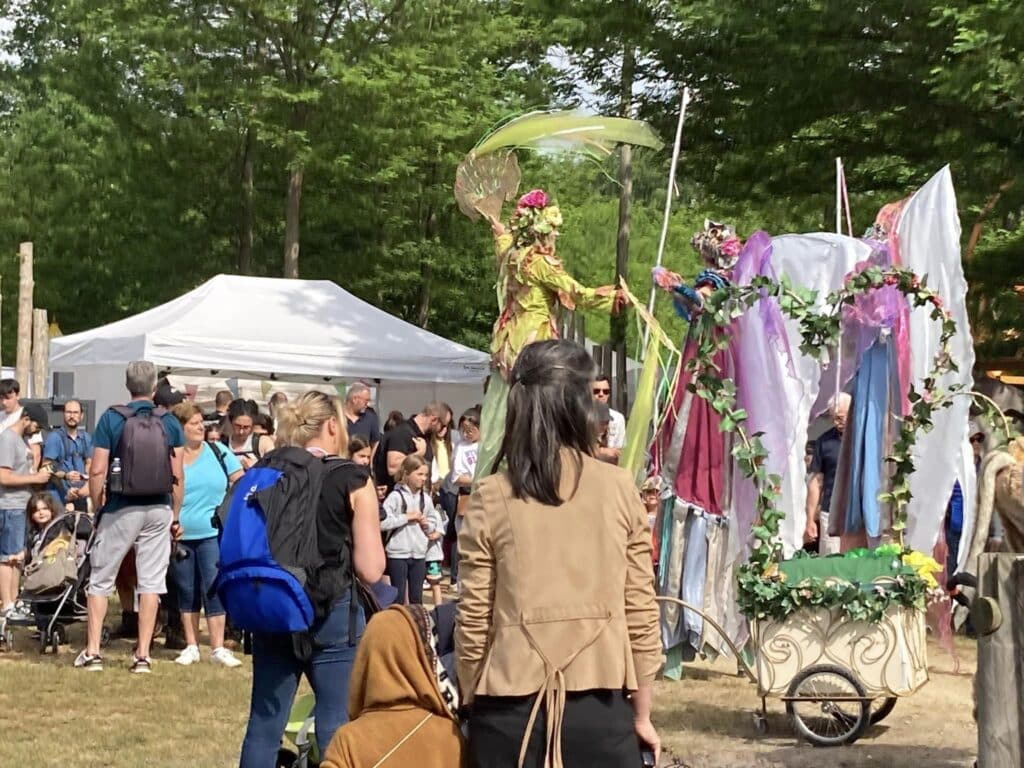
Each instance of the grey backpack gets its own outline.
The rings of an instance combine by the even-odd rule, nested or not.
[[[121,470],[120,495],[131,497],[164,495],[171,493],[174,481],[171,465],[171,452],[163,419],[167,411],[162,407],[134,409],[126,406],[116,406],[111,409],[124,418],[125,422],[119,442],[111,460],[111,466],[114,458],[120,458]]]

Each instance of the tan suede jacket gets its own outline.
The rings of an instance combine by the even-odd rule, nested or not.
[[[506,474],[497,474],[483,480],[469,502],[458,541],[461,594],[456,632],[457,672],[465,703],[470,703],[475,695],[509,696],[539,694],[557,701],[567,692],[596,689],[631,690],[653,682],[662,664],[658,609],[655,601],[650,530],[637,490],[626,471],[584,455],[577,489],[575,463],[570,453],[563,450],[562,505],[557,507],[513,498]]]

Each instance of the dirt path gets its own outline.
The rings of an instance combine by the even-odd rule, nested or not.
[[[782,703],[769,699],[769,734],[760,738],[753,727],[752,712],[760,706],[755,687],[744,677],[735,676],[735,662],[721,660],[714,664],[687,665],[683,681],[658,683],[655,719],[666,745],[678,759],[691,768],[869,768],[962,768],[971,766],[976,755],[976,729],[972,717],[972,682],[976,664],[976,651],[973,641],[958,641],[959,671],[954,671],[955,661],[933,644],[929,644],[930,682],[917,694],[900,700],[886,721],[870,729],[853,746],[829,749],[816,748],[796,739]]]

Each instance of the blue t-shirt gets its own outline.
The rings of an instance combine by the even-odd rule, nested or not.
[[[113,462],[115,453],[126,421],[124,417],[112,410],[107,410],[101,417],[94,433],[94,448],[107,449],[110,453],[108,468]],[[104,511],[115,511],[126,506],[140,506],[171,505],[170,493],[149,497],[123,497],[119,494],[108,492]],[[180,421],[170,413],[165,413],[162,418],[170,449],[184,446],[184,434]],[[154,403],[148,400],[130,401],[126,406],[138,411],[155,408]]]
[[[85,475],[85,462],[91,458],[93,447],[92,437],[84,430],[79,429],[75,438],[71,438],[68,434],[65,427],[61,426],[48,434],[44,443],[42,456],[45,461],[52,461],[58,470],[66,472],[75,471]],[[59,499],[63,503],[68,490],[72,485],[66,481],[58,481],[53,482],[53,488]],[[73,485],[82,488],[87,484],[84,480]]]
[[[227,476],[241,470],[242,466],[238,458],[222,446],[209,443],[204,443],[199,456],[184,468],[185,492],[180,515],[180,523],[183,529],[183,539],[192,541],[216,537],[217,531],[212,524],[212,518],[216,509],[224,498],[227,485]],[[224,459],[224,468],[213,452],[218,451]]]

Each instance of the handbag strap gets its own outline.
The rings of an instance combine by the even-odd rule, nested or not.
[[[399,748],[422,728],[432,717],[432,713],[428,713],[421,721],[383,756],[374,764],[373,768],[378,768],[386,762]]]

